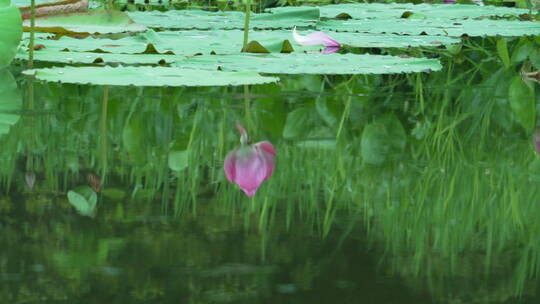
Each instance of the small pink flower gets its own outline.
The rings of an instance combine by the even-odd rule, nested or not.
[[[322,45],[328,48],[336,48],[336,52],[341,45],[341,44],[321,31],[314,32],[304,36],[299,35],[296,30],[296,27],[294,27],[292,33],[294,39],[298,44],[306,46],[317,45]]]
[[[237,184],[245,193],[249,197],[253,197],[261,184],[271,176],[275,167],[275,160],[276,152],[272,144],[266,140],[252,145],[245,129],[239,123],[235,123],[241,135],[241,146],[228,153],[225,159],[224,168],[225,173],[228,180]]]

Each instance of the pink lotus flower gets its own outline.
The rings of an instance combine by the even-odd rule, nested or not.
[[[228,180],[237,184],[245,193],[249,197],[253,197],[260,185],[272,175],[275,165],[275,160],[276,152],[272,144],[266,140],[252,145],[245,129],[239,123],[235,123],[241,135],[240,140],[241,146],[228,153],[225,159],[224,166],[225,173]]]
[[[317,45],[322,45],[327,48],[322,53],[333,53],[337,51],[341,46],[341,44],[329,36],[324,33],[320,31],[314,32],[304,36],[299,35],[296,30],[296,27],[294,27],[292,33],[294,39],[298,44],[306,46]]]

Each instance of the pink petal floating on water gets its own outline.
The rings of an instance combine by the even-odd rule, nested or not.
[[[316,45],[322,45],[326,47],[335,47],[340,48],[341,44],[326,34],[320,31],[314,32],[304,36],[299,35],[296,30],[296,27],[294,27],[292,33],[294,39],[298,44],[307,46]]]
[[[276,152],[271,142],[265,141],[250,145],[246,141],[242,141],[242,145],[229,152],[224,161],[224,168],[225,174],[228,180],[237,184],[245,193],[249,197],[253,197],[261,184],[271,176],[275,167],[275,160]],[[237,123],[238,128],[242,138],[247,137],[247,133],[243,127]]]

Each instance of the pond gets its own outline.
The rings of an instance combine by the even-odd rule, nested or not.
[[[44,32],[36,34],[33,70],[28,71],[28,32],[13,53],[16,59],[0,71],[0,277],[0,298],[10,303],[400,303],[538,303],[540,255],[540,131],[536,130],[540,96],[536,91],[540,77],[540,27],[533,10],[501,7],[424,5],[375,3],[309,7],[282,7],[252,14],[250,53],[241,53],[244,21],[243,13],[160,9],[128,13],[137,23],[126,25],[139,33],[119,34],[118,25],[102,24],[98,30],[68,22],[60,23],[62,37],[51,38],[54,18],[35,21]],[[265,175],[247,176],[259,180],[253,192],[223,169],[229,156],[235,155],[236,177],[243,173],[241,154],[256,150]],[[318,28],[340,43],[339,51],[326,55],[319,45],[298,45],[291,36],[294,25],[304,37]],[[81,39],[81,28],[95,35]],[[382,22],[394,29],[377,30]]]

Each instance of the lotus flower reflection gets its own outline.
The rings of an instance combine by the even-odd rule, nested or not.
[[[328,53],[333,53],[339,50],[341,44],[323,32],[320,31],[314,32],[304,36],[299,35],[296,30],[296,27],[294,27],[292,33],[294,39],[298,44],[306,46],[317,45],[322,45],[326,47],[322,52],[327,54]]]
[[[228,153],[225,159],[224,166],[225,173],[228,180],[237,184],[245,193],[249,197],[253,197],[260,185],[272,175],[275,165],[275,159],[276,153],[274,147],[270,142],[266,141],[259,142],[255,144],[250,144],[250,139],[244,127],[237,123],[236,125],[241,135],[240,139],[241,145]]]

